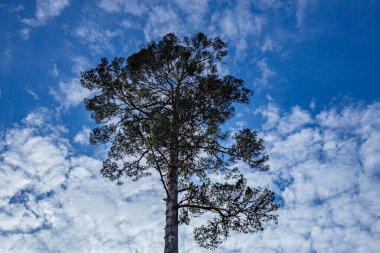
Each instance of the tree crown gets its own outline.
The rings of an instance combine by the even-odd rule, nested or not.
[[[158,172],[167,194],[167,175],[169,166],[173,163],[173,152],[175,152],[178,169],[178,193],[181,197],[177,206],[182,210],[179,221],[184,224],[188,224],[191,216],[196,216],[208,211],[215,213],[215,219],[195,230],[195,238],[200,245],[209,248],[214,248],[228,236],[230,230],[245,232],[255,232],[263,229],[263,222],[277,219],[271,212],[279,207],[273,203],[274,193],[268,190],[247,188],[246,181],[235,165],[237,161],[244,161],[250,168],[265,171],[270,168],[264,163],[269,159],[265,153],[263,140],[257,136],[257,132],[245,129],[233,134],[223,131],[221,126],[234,115],[234,103],[248,103],[253,92],[244,86],[244,81],[229,75],[221,77],[218,72],[217,63],[221,63],[227,54],[227,44],[218,38],[209,38],[201,33],[192,37],[186,37],[181,40],[173,34],[166,34],[159,43],[151,42],[127,58],[115,58],[110,62],[104,57],[98,66],[82,73],[81,85],[94,92],[94,96],[85,100],[86,108],[92,112],[92,117],[100,126],[92,131],[90,141],[94,144],[112,143],[107,158],[104,162],[101,172],[104,176],[120,184],[124,176],[130,177],[134,180],[150,175],[153,169]],[[237,182],[223,184],[211,182],[209,178],[211,174],[221,174],[228,178],[235,178]]]

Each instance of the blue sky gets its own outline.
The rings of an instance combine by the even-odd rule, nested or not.
[[[252,186],[271,187],[284,202],[277,227],[270,225],[264,233],[252,235],[234,235],[219,248],[217,252],[377,252],[380,235],[380,201],[378,194],[380,183],[380,2],[375,0],[351,1],[290,0],[220,1],[195,0],[159,1],[113,0],[77,1],[69,0],[12,1],[0,2],[0,179],[0,252],[154,252],[163,244],[164,204],[156,200],[162,199],[162,191],[156,176],[118,187],[99,176],[99,167],[108,147],[88,146],[89,131],[94,126],[82,103],[88,92],[79,86],[80,71],[96,66],[101,57],[127,56],[149,41],[159,39],[169,31],[181,36],[202,32],[212,36],[218,36],[229,43],[229,55],[225,65],[220,66],[221,73],[230,73],[245,80],[247,86],[256,91],[250,105],[240,106],[234,119],[226,126],[232,130],[247,127],[258,129],[266,141],[272,169],[269,173],[250,173],[241,167]],[[192,242],[192,229],[203,220],[198,219],[186,227],[181,227],[180,242],[182,252],[204,252]]]

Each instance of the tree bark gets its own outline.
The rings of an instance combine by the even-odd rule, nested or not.
[[[178,153],[176,149],[178,145],[173,145],[171,152],[170,166],[168,171],[167,180],[168,196],[166,202],[166,215],[165,238],[165,248],[164,253],[178,253]]]
[[[179,89],[180,85],[178,84],[172,92],[173,117],[172,126],[172,132],[170,144],[170,155],[168,171],[167,178],[167,184],[168,194],[166,202],[166,215],[165,238],[165,246],[164,253],[178,253],[178,189],[179,151],[178,153],[179,141],[178,137],[179,135],[179,117],[177,109],[177,102],[180,94]]]

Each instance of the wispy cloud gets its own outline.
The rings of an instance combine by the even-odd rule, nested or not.
[[[297,0],[296,5],[296,15],[297,27],[300,28],[302,27],[307,14],[315,5],[317,2],[317,0]]]
[[[72,70],[73,73],[79,76],[81,72],[85,70],[90,67],[90,65],[89,61],[86,57],[79,55],[72,57],[72,62],[73,60],[74,64],[71,70]]]
[[[257,61],[256,60],[256,64],[258,71],[259,76],[254,81],[256,89],[260,90],[264,88],[266,88],[270,85],[270,81],[275,77],[276,73],[269,65],[267,59],[264,58]]]
[[[106,51],[106,50],[113,51],[114,47],[111,41],[116,37],[120,36],[123,32],[119,29],[113,29],[103,28],[94,22],[85,22],[75,28],[73,32],[73,36],[75,37],[82,43],[89,46],[95,53],[100,53]]]
[[[84,145],[85,144],[89,144],[89,140],[91,131],[92,130],[87,127],[83,127],[82,130],[77,133],[74,137],[74,142]]]
[[[206,25],[205,21],[205,17],[206,15],[209,11],[209,1],[207,0],[175,0],[177,1],[172,1],[178,6],[181,11],[185,13],[185,17],[186,25],[187,29],[192,30],[197,30]]]
[[[82,87],[78,78],[72,78],[66,81],[60,81],[57,88],[52,88],[50,89],[50,93],[63,107],[63,108],[67,109],[70,107],[79,105],[83,100],[86,97],[90,94],[88,90]]]
[[[235,7],[231,8],[227,8],[218,12],[214,13],[211,20],[212,24],[212,28],[217,34],[221,33],[221,37],[225,38],[228,41],[230,41],[237,51],[237,57],[244,55],[249,43],[248,38],[256,38],[260,36],[266,23],[266,18],[262,15],[258,13],[254,13],[250,11],[250,3],[243,1],[238,1]]]
[[[277,52],[281,51],[281,46],[268,35],[267,35],[264,40],[264,41],[260,47],[260,50],[264,53],[270,53]]]
[[[144,34],[147,41],[150,41],[158,37],[161,37],[168,33],[173,32],[179,35],[184,34],[184,27],[182,21],[173,8],[169,7],[155,6],[149,13],[146,24],[144,28]]]
[[[36,100],[39,100],[40,99],[38,95],[35,91],[30,88],[27,88],[24,90]]]
[[[26,26],[20,30],[20,34],[24,39],[28,39],[31,28],[33,28],[45,25],[48,21],[59,15],[69,4],[69,0],[37,0],[36,3],[35,18],[28,18],[22,19],[22,23]]]
[[[123,12],[139,16],[140,15],[144,14],[147,10],[148,9],[144,1],[132,0],[128,1],[120,0],[100,0],[98,4],[100,8],[108,12],[114,13],[119,12]]]
[[[123,20],[115,26],[100,26],[97,21],[87,21],[76,27],[72,34],[82,43],[90,47],[94,53],[99,54],[108,51],[115,52],[114,41],[121,42],[125,45],[133,41],[133,45],[145,42],[134,41],[135,37],[125,38],[126,31],[132,29],[143,33],[146,41],[156,40],[167,33],[173,32],[180,36],[193,34],[201,31],[213,36],[219,36],[229,43],[230,53],[235,62],[241,62],[248,58],[253,59],[262,59],[256,63],[261,75],[254,80],[263,88],[269,88],[269,81],[282,77],[276,76],[276,70],[267,59],[275,55],[281,58],[288,55],[288,51],[284,52],[284,44],[296,37],[300,31],[292,27],[285,27],[280,24],[285,20],[294,20],[300,25],[315,4],[316,0],[299,1],[295,0],[287,1],[270,0],[254,1],[238,1],[221,4],[204,0],[157,2],[114,0],[110,1],[98,0],[98,7],[102,10],[117,16]],[[136,16],[133,20],[125,17],[125,13]],[[256,51],[247,50],[250,48],[259,49]]]
[[[71,107],[74,107],[80,104],[90,93],[87,89],[83,88],[80,84],[80,73],[88,68],[90,64],[87,58],[80,55],[72,57],[73,64],[74,63],[71,69],[73,73],[73,77],[60,80],[56,86],[51,86],[49,92],[53,97],[60,105],[63,109],[67,110]]]
[[[53,65],[54,66],[50,69],[48,73],[52,76],[54,77],[58,77],[59,75],[59,71],[57,66],[54,62]]]

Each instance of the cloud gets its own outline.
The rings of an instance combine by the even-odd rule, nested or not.
[[[54,77],[58,77],[59,75],[59,71],[57,66],[54,62],[53,64],[53,66],[48,72],[49,74]]]
[[[32,27],[36,27],[40,26],[45,25],[47,21],[57,16],[59,16],[62,11],[68,6],[69,6],[69,0],[37,0],[36,5],[35,18],[31,19],[23,19],[22,22],[28,26]]]
[[[128,30],[129,29],[135,29],[139,30],[141,29],[141,25],[138,23],[130,20],[124,19],[121,23],[121,25],[123,28]]]
[[[59,190],[61,186],[65,181],[65,175],[68,170],[68,163],[65,158],[68,154],[67,143],[63,140],[55,138],[60,128],[56,128],[51,131],[49,135],[42,136],[37,134],[36,129],[44,124],[46,117],[42,114],[46,109],[42,109],[28,115],[24,120],[25,124],[24,127],[16,127],[8,130],[0,143],[3,151],[0,156],[1,166],[0,177],[2,178],[0,196],[0,204],[1,228],[0,233],[4,236],[15,234],[27,234],[47,229],[54,223],[54,214],[59,202],[55,197],[55,192]]]
[[[212,25],[212,30],[216,33],[221,35],[221,37],[232,43],[236,50],[237,57],[241,57],[245,52],[248,46],[249,41],[252,37],[256,38],[260,36],[266,23],[266,19],[263,15],[254,13],[250,11],[250,4],[244,1],[239,1],[234,8],[226,8],[213,14],[211,19]]]
[[[140,15],[144,14],[147,10],[147,8],[145,4],[141,1],[135,0],[126,1],[122,0],[100,0],[98,4],[100,8],[110,13],[123,12],[139,16]]]
[[[193,0],[189,1],[183,0],[177,0],[173,2],[178,6],[180,10],[186,14],[186,27],[188,27],[188,29],[195,30],[200,29],[200,27],[204,27],[205,25],[205,16],[208,11],[209,11],[209,1],[207,0]]]
[[[296,14],[297,26],[298,28],[302,27],[307,13],[310,9],[314,7],[314,6],[317,2],[317,0],[297,0],[296,5]]]
[[[148,41],[152,40],[158,37],[161,37],[171,32],[175,33],[179,36],[184,33],[184,26],[181,19],[176,13],[174,9],[168,6],[166,7],[159,6],[155,6],[149,13],[146,25],[145,24],[144,31],[145,39]]]
[[[374,195],[380,185],[379,173],[380,169],[379,149],[380,125],[377,119],[379,115],[380,103],[376,102],[368,105],[354,104],[339,108],[332,108],[321,112],[314,116],[309,112],[298,107],[294,107],[289,113],[281,114],[276,106],[271,104],[268,110],[263,109],[264,114],[268,119],[266,126],[267,130],[262,133],[267,141],[268,150],[271,160],[272,173],[280,176],[272,180],[279,182],[278,186],[285,205],[280,212],[280,224],[258,236],[259,246],[265,248],[265,252],[376,252],[376,241],[379,236],[377,226],[379,222],[377,214],[380,209],[380,203]]]
[[[74,142],[84,145],[82,144],[89,144],[89,140],[91,131],[92,130],[86,127],[83,127],[81,131],[77,133],[74,137]]]
[[[252,186],[270,187],[275,190],[282,204],[278,225],[269,226],[264,232],[252,235],[233,234],[217,251],[224,252],[376,252],[380,231],[378,190],[380,186],[380,122],[380,102],[369,104],[354,104],[326,109],[316,114],[297,106],[287,112],[272,103],[256,112],[262,114],[266,121],[260,133],[265,139],[272,169],[267,173],[251,173],[245,167],[241,167]],[[77,153],[70,144],[65,127],[56,124],[48,109],[42,108],[32,112],[20,123],[5,131],[0,141],[1,150],[0,159],[0,224],[0,249],[5,252],[151,252],[163,247],[164,210],[163,191],[156,175],[135,183],[129,181],[120,187],[108,182],[98,174],[102,162],[95,158]],[[193,227],[203,221],[196,218],[190,226],[180,227],[180,243],[182,252],[206,252],[195,245],[191,237]]]
[[[315,98],[313,98],[309,104],[309,108],[312,110],[315,110],[316,106],[317,106]]]
[[[31,28],[33,28],[45,25],[47,22],[55,17],[59,16],[62,11],[68,6],[69,6],[69,0],[37,0],[36,3],[35,17],[34,18],[30,18],[22,19],[22,23],[26,25],[27,26],[20,30],[20,34],[24,39],[28,39]]]
[[[22,4],[18,4],[14,6],[13,7],[11,10],[13,12],[19,12],[25,10],[25,8]]]
[[[277,131],[280,133],[288,133],[292,131],[296,131],[303,128],[307,125],[313,123],[313,119],[308,111],[304,110],[298,106],[294,106],[293,108],[292,106],[291,112],[284,115],[281,120],[278,124],[277,127]]]
[[[159,2],[139,1],[131,1],[115,0],[109,1],[101,0],[97,3],[99,7],[109,13],[127,13],[144,18],[145,26],[143,24],[143,29],[147,42],[157,37],[160,37],[170,32],[183,33],[185,26],[187,30],[198,30],[200,27],[205,26],[204,21],[204,17],[208,10],[208,0],[176,1],[171,1],[165,5]],[[126,22],[124,21],[122,25],[127,29],[134,28],[132,29],[140,28],[140,25],[130,21]]]
[[[24,40],[25,40],[29,39],[30,35],[30,31],[32,31],[28,28],[23,28],[19,30],[20,37]]]
[[[380,188],[380,102],[369,104],[354,104],[326,109],[315,114],[296,105],[286,112],[273,102],[267,106],[257,110],[266,120],[260,133],[265,139],[272,169],[267,173],[253,173],[241,167],[252,186],[270,187],[275,190],[282,204],[278,226],[270,225],[264,232],[253,235],[234,234],[218,250],[222,252],[252,252],[252,249],[263,252],[377,252],[380,229],[378,192]],[[164,205],[162,200],[163,192],[157,175],[135,183],[129,181],[121,187],[107,181],[99,175],[101,161],[75,151],[66,137],[67,131],[65,127],[54,122],[53,113],[44,107],[29,113],[23,121],[4,132],[0,142],[0,177],[5,187],[0,187],[0,250],[7,252],[151,252],[163,247]],[[197,218],[188,226],[180,227],[180,243],[182,252],[206,252],[195,245],[191,237],[193,227],[202,222],[203,218]],[[89,131],[84,127],[82,132]]]
[[[268,53],[276,52],[280,52],[281,50],[281,46],[271,38],[268,36],[267,35],[263,43],[260,48],[260,50],[264,53],[270,52]]]
[[[276,74],[275,70],[270,67],[268,63],[267,59],[264,58],[257,61],[256,62],[256,63],[259,73],[260,76],[256,78],[254,82],[256,86],[259,90],[269,86],[270,84],[270,80],[274,78]]]
[[[57,88],[51,88],[50,90],[50,94],[54,97],[56,101],[58,101],[63,108],[68,109],[69,107],[73,107],[79,105],[90,93],[89,91],[81,86],[78,78],[72,78],[67,81],[60,81]]]
[[[5,48],[3,52],[3,55],[5,59],[10,60],[12,57],[14,50],[11,48]]]
[[[86,57],[79,55],[74,57],[73,56],[72,62],[73,60],[74,64],[71,70],[74,74],[78,75],[83,71],[84,71],[89,68],[90,68],[91,64],[90,64],[88,59]]]
[[[49,112],[47,108],[42,107],[37,109],[36,109],[28,114],[22,121],[26,126],[31,127],[40,127],[46,124],[47,120],[51,118],[50,112]]]
[[[140,251],[147,252],[154,248],[162,248],[163,217],[157,219],[163,212],[163,202],[157,201],[162,195],[157,177],[142,180],[138,185],[128,181],[128,188],[118,186],[107,181],[99,175],[100,161],[90,157],[78,154],[73,155],[71,146],[58,130],[62,128],[56,125],[43,115],[49,112],[45,109],[35,111],[28,115],[24,122],[6,131],[0,142],[3,151],[0,156],[0,176],[1,180],[0,195],[0,248],[2,252],[132,252]]]
[[[109,29],[100,27],[96,22],[87,22],[82,24],[75,28],[73,35],[76,38],[82,43],[89,46],[95,53],[100,53],[106,50],[113,51],[114,47],[111,41],[116,37],[120,36],[123,32],[119,29]]]
[[[68,78],[70,79],[60,80],[57,87],[50,87],[49,92],[58,103],[65,109],[69,109],[70,107],[74,107],[80,104],[85,98],[89,96],[90,92],[86,89],[81,86],[79,78],[81,72],[86,70],[90,65],[88,59],[85,57],[79,55],[72,58],[73,64],[71,70],[74,74],[74,77]]]

